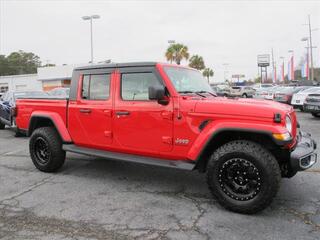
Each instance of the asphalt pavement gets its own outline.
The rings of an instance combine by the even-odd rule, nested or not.
[[[260,213],[253,215],[243,215],[230,212],[224,209],[212,198],[205,181],[205,175],[194,172],[124,163],[72,154],[68,154],[66,162],[60,172],[53,174],[43,173],[35,169],[29,157],[27,138],[14,138],[13,130],[8,129],[0,131],[0,240],[16,239],[42,239],[156,239],[246,239],[320,239],[320,165],[319,161],[311,170],[299,173],[291,179],[283,179],[279,193],[270,207]],[[310,132],[319,144],[320,142],[320,121],[309,114],[298,112],[298,117],[302,130]]]

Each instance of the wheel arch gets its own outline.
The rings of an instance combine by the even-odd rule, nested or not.
[[[54,127],[60,136],[63,142],[72,142],[71,136],[70,135],[63,120],[62,119],[57,113],[48,113],[50,114],[42,113],[35,113],[31,116],[27,133],[27,136],[31,136],[31,135],[35,129],[42,127]]]
[[[226,129],[221,129],[215,132],[211,135],[206,143],[198,154],[196,160],[196,164],[195,169],[197,169],[201,172],[205,172],[208,161],[212,153],[221,146],[229,142],[236,140],[246,140],[254,142],[260,144],[267,149],[275,156],[277,160],[285,158],[286,152],[281,147],[282,143],[280,143],[273,138],[271,132],[260,130],[248,129],[224,128]]]

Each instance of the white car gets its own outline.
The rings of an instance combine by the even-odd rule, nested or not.
[[[309,94],[316,93],[320,93],[320,87],[312,87],[307,89],[306,89],[294,94],[291,101],[291,105],[295,107],[296,108],[300,108],[298,109],[303,110],[303,105],[305,101],[305,100]]]
[[[280,89],[280,86],[272,86],[274,87],[261,88],[257,90],[256,91],[254,96],[252,97],[259,99],[273,100],[274,94],[277,90],[278,89]]]

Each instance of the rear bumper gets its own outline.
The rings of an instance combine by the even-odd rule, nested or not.
[[[290,164],[292,171],[296,172],[297,171],[303,171],[313,166],[317,161],[317,155],[315,152],[317,146],[316,142],[312,139],[310,134],[305,133],[301,133],[301,138],[296,147],[294,151],[291,152],[290,159]]]

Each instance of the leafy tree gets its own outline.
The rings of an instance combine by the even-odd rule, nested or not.
[[[214,75],[214,71],[210,68],[205,68],[203,71],[203,76],[207,78],[209,84],[209,78],[213,76]]]
[[[14,52],[10,53],[7,57],[3,55],[0,56],[0,75],[8,75],[27,74],[37,73],[37,69],[41,64],[40,59],[38,56],[31,52],[25,52],[21,50],[17,51],[19,52]]]
[[[205,64],[203,58],[201,56],[197,55],[193,55],[190,59],[189,62],[189,66],[196,69],[201,70],[203,70],[205,68]]]
[[[165,54],[166,57],[168,61],[173,62],[173,61],[180,65],[181,61],[184,59],[189,59],[189,56],[188,47],[184,45],[179,43],[174,43],[176,44],[171,44],[168,48]]]

